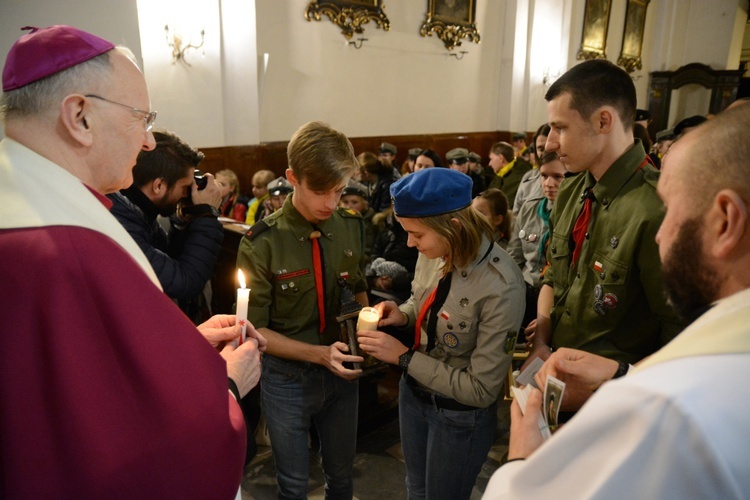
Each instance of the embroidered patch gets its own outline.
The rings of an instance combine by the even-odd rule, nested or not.
[[[602,271],[603,267],[602,263],[596,260],[593,266],[594,271],[597,272],[597,273]]]
[[[509,354],[514,351],[516,343],[517,337],[517,332],[509,332],[507,335],[505,340],[504,351],[505,354]]]
[[[443,334],[443,342],[447,347],[454,348],[458,346],[459,345],[459,341],[456,335],[451,332],[450,332]]]
[[[345,271],[340,273],[341,278],[348,280],[349,276],[349,273]]]
[[[293,278],[310,274],[310,269],[301,269],[303,270],[294,271],[283,274],[281,274],[277,275],[277,280],[285,280]]]
[[[603,300],[604,306],[608,309],[613,309],[617,308],[618,304],[618,299],[616,295],[612,293],[606,293]]]
[[[447,321],[450,320],[450,315],[447,311],[443,310],[440,314],[440,317]]]

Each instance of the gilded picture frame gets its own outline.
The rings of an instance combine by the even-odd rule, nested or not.
[[[617,64],[622,67],[629,73],[642,69],[642,64],[641,55],[647,8],[650,0],[628,0],[625,20],[623,37],[621,51]]]
[[[606,58],[606,45],[608,30],[611,8],[611,0],[586,0],[581,45],[577,55],[577,60],[585,60],[599,58]]]
[[[390,22],[384,10],[383,0],[311,0],[308,4],[305,11],[305,20],[310,21],[320,21],[324,15],[340,28],[342,33],[347,40],[351,39],[354,34],[362,34],[364,30],[364,25],[372,21],[379,28],[389,32]]]
[[[420,29],[420,35],[424,37],[430,36],[434,33],[440,38],[447,50],[452,51],[456,46],[461,46],[463,39],[480,44],[480,36],[476,24],[476,0],[429,0],[425,20]]]

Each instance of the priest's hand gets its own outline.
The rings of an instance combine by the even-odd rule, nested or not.
[[[611,380],[618,368],[618,362],[610,359],[579,350],[564,348],[560,348],[549,357],[535,377],[538,387],[545,387],[548,374],[566,383],[564,395],[561,404],[561,411],[577,411],[586,401],[604,382]]]
[[[220,353],[226,362],[228,378],[232,379],[236,384],[240,394],[240,397],[244,397],[257,384],[260,379],[261,374],[260,363],[260,352],[258,348],[258,341],[254,338],[248,337],[245,342],[236,348],[231,343],[224,346]]]
[[[231,315],[221,314],[212,316],[211,318],[197,327],[200,332],[212,346],[220,350],[229,342],[239,338],[241,331],[241,326],[236,324],[236,315]],[[246,331],[247,338],[253,338],[257,340],[259,350],[262,352],[266,349],[267,343],[266,339],[256,330],[252,324],[248,321]]]
[[[543,444],[543,438],[539,426],[539,415],[542,405],[542,393],[537,389],[532,389],[528,397],[525,414],[522,413],[516,398],[511,405],[510,411],[511,415],[511,430],[508,454],[508,460],[528,458],[531,454]]]

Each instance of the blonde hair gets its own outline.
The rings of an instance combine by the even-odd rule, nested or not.
[[[483,235],[493,242],[493,229],[487,220],[470,206],[463,209],[445,214],[420,218],[419,219],[422,224],[436,233],[446,242],[450,250],[445,259],[444,271],[448,272],[458,267],[464,267],[476,259],[482,241]],[[456,219],[458,224],[451,220]]]
[[[298,129],[292,137],[287,148],[287,154],[289,166],[300,183],[306,181],[307,186],[314,191],[328,191],[340,186],[360,167],[354,154],[354,150],[350,142],[344,134],[333,129],[326,124],[319,122],[309,122]]]
[[[275,179],[275,175],[272,171],[268,170],[260,170],[255,173],[252,178],[253,184],[261,184],[264,188],[268,186],[266,185]]]
[[[231,194],[236,195],[240,192],[240,186],[238,178],[236,174],[233,170],[229,169],[224,169],[219,171],[214,175],[217,177],[220,175],[227,177],[228,180],[231,187]]]

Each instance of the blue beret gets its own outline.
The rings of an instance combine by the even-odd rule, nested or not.
[[[406,176],[393,183],[390,188],[395,214],[400,217],[415,218],[434,216],[457,211],[470,206],[472,202],[472,181],[469,176],[456,170],[440,168],[430,168],[421,170]]]

